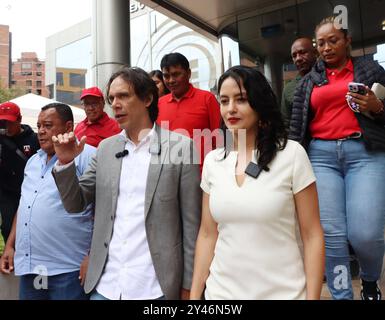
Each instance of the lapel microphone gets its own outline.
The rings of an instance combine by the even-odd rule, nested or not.
[[[129,153],[129,151],[125,149],[126,150],[124,150],[121,152],[116,153],[115,156],[117,159],[122,158],[128,155]]]
[[[260,166],[253,162],[250,162],[245,171],[246,174],[256,179],[260,174],[262,172],[262,168]]]

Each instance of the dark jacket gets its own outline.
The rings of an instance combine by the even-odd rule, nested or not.
[[[311,94],[314,86],[322,86],[328,83],[326,72],[326,67],[324,62],[320,59],[312,69],[299,83],[294,94],[292,114],[290,123],[289,138],[299,142],[306,148],[311,139],[309,129],[309,125],[313,117],[310,105]],[[357,119],[362,131],[365,144],[367,150],[378,150],[385,151],[385,114],[382,115],[373,120],[359,113],[354,113]],[[354,81],[366,84],[368,87],[372,87],[373,83],[377,82],[385,86],[385,71],[377,62],[363,57],[358,58],[352,58],[354,69]]]
[[[4,191],[13,193],[17,196],[20,195],[20,190],[24,175],[24,169],[26,164],[26,160],[23,160],[16,152],[15,146],[22,151],[26,158],[30,158],[40,148],[36,133],[27,125],[22,125],[23,132],[17,136],[11,137],[0,135],[0,191]]]

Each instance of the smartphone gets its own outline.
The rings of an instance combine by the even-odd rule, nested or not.
[[[350,82],[348,85],[348,90],[353,93],[357,93],[361,95],[366,95],[366,93],[367,93],[365,84],[353,82]]]

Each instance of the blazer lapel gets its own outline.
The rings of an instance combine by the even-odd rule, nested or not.
[[[145,218],[147,217],[152,200],[154,196],[159,179],[162,167],[166,156],[168,152],[168,145],[167,143],[168,139],[163,139],[161,142],[161,129],[156,125],[155,129],[155,133],[151,141],[150,145],[150,149],[151,157],[147,180],[145,198],[145,206],[144,210]],[[165,134],[165,131],[162,132]]]
[[[112,211],[115,215],[116,210],[118,194],[119,194],[119,190],[121,171],[122,163],[123,159],[122,157],[120,158],[114,158],[114,161],[110,164],[109,171],[110,182],[111,186],[112,204]],[[124,137],[120,135],[112,146],[111,153],[115,156],[116,153],[121,152],[124,150],[126,142]]]

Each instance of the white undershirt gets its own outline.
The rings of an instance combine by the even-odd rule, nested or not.
[[[127,138],[125,131],[121,133],[127,141],[125,147],[129,154],[123,158],[116,212],[112,237],[109,248],[107,262],[101,278],[96,288],[97,292],[107,298],[112,300],[123,299],[155,299],[163,296],[155,271],[149,249],[145,228],[144,206],[146,185],[151,156],[150,151],[150,138],[154,133],[154,128],[137,146]]]

